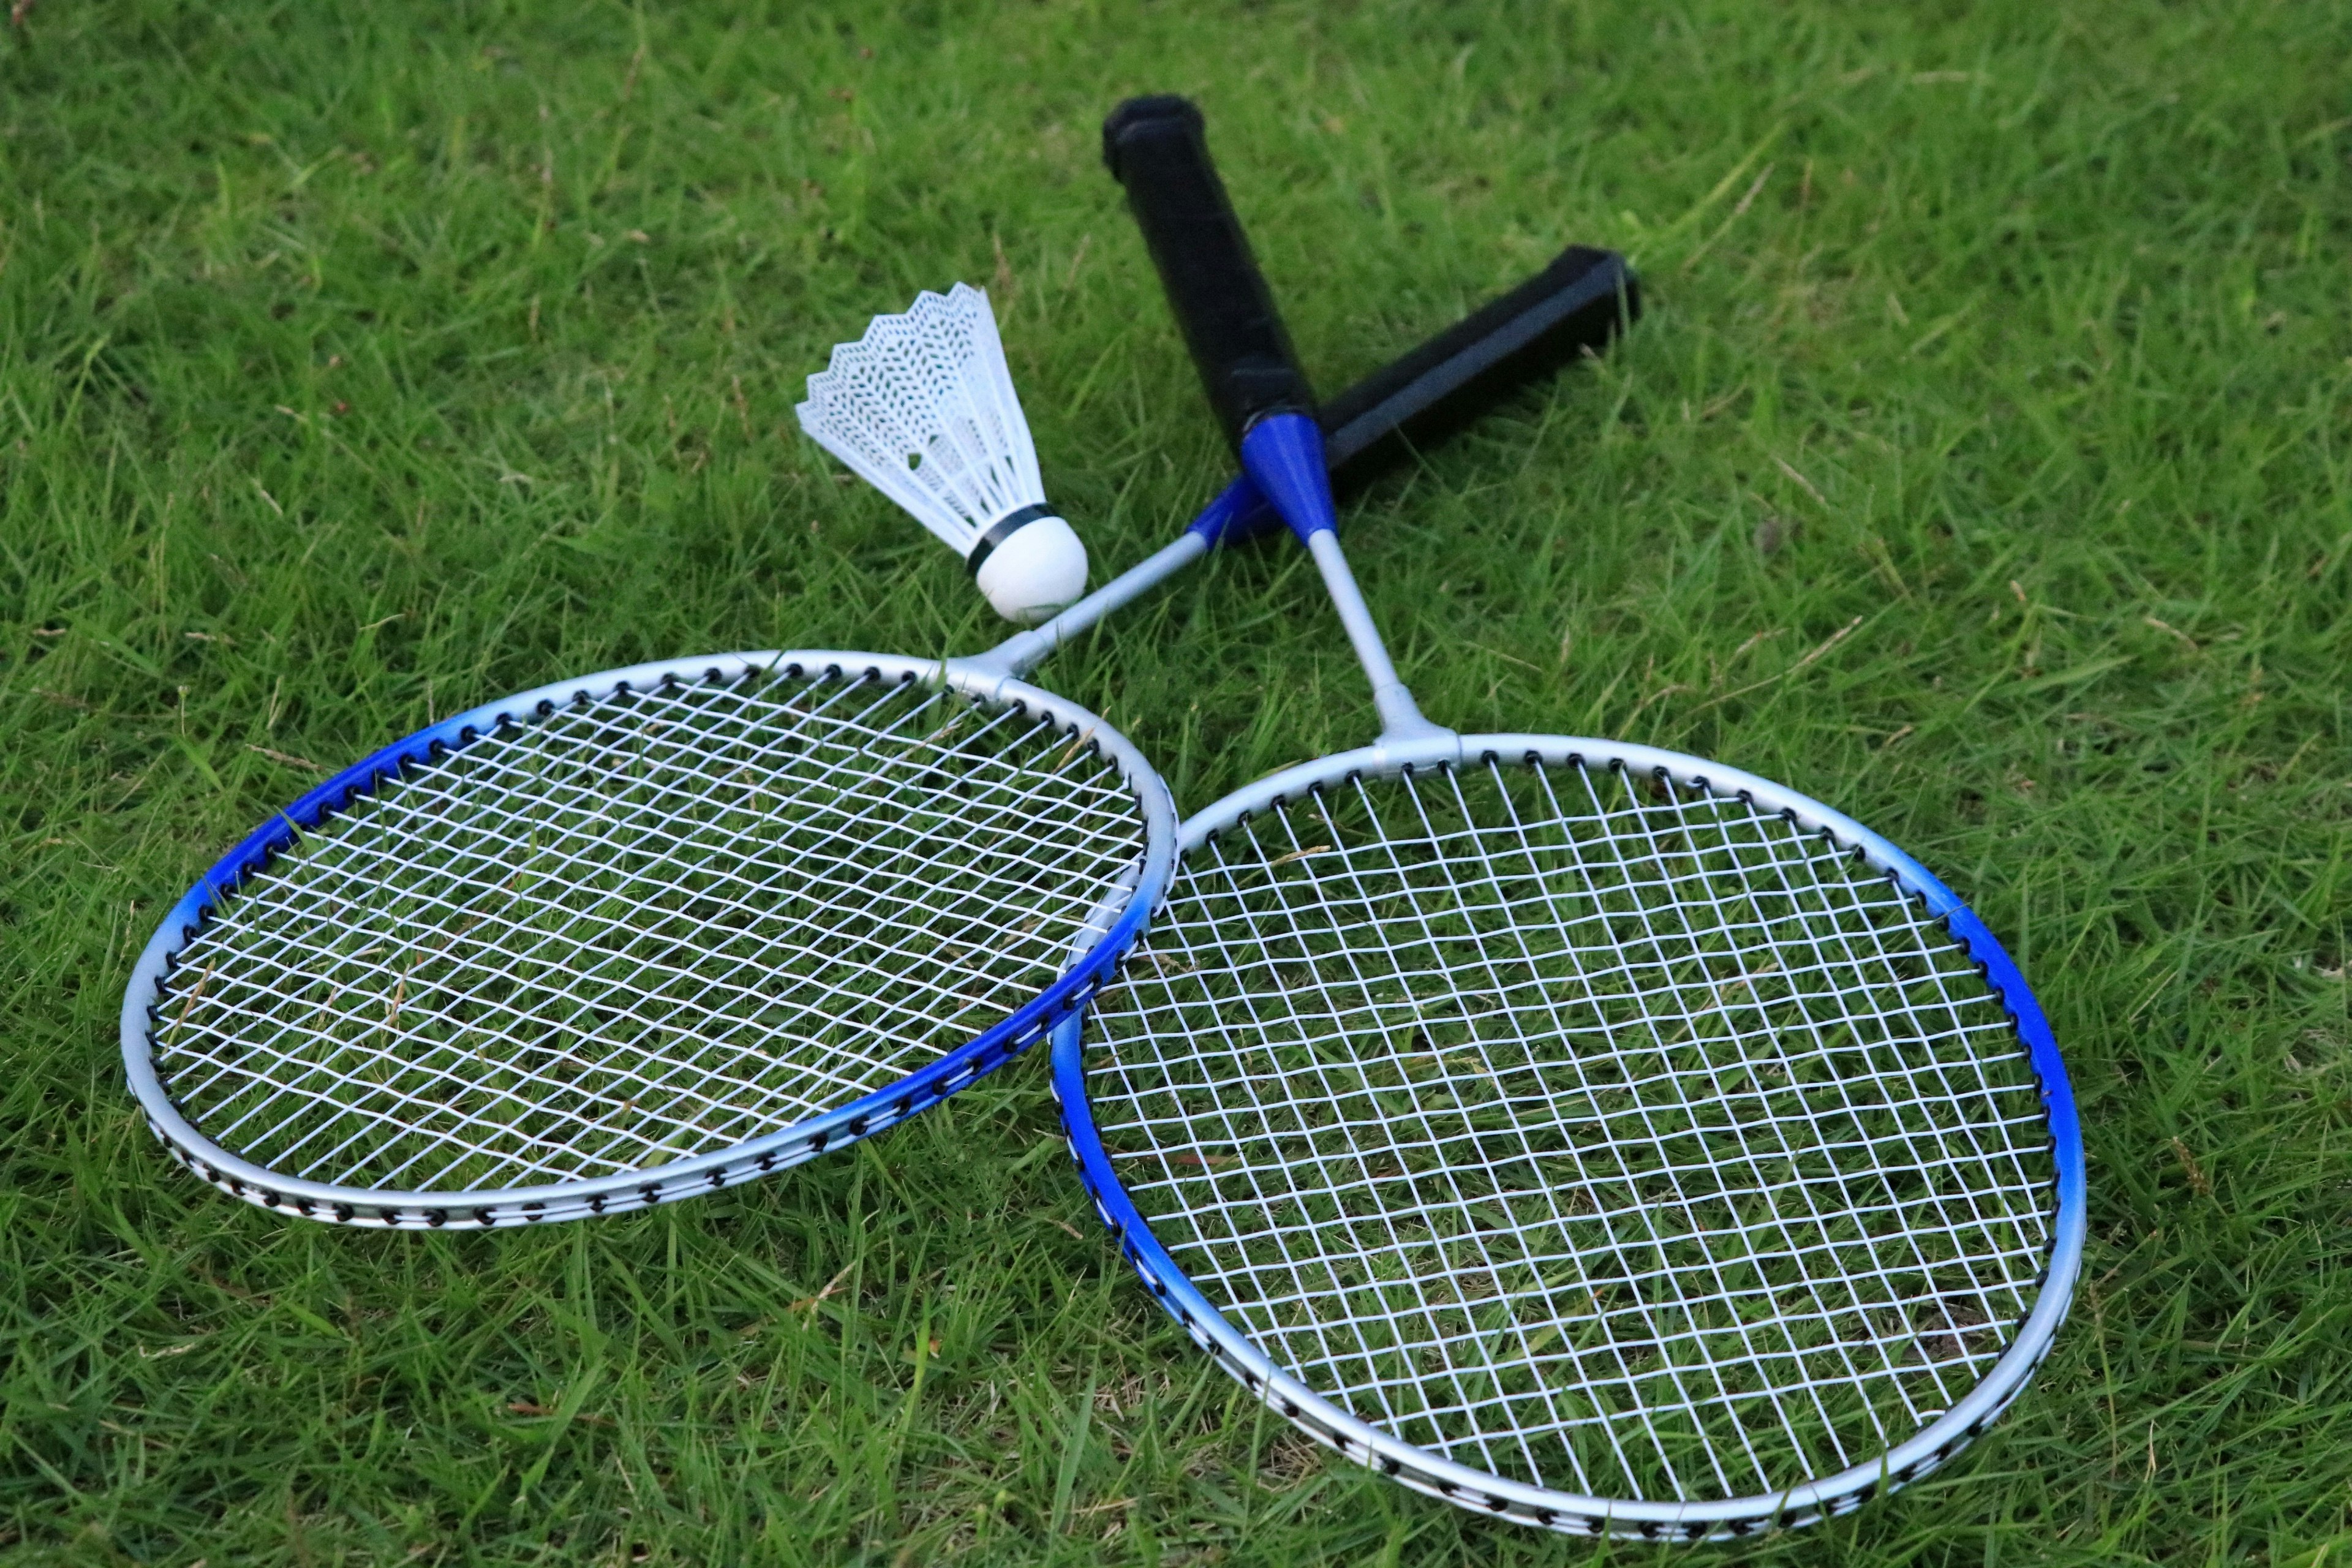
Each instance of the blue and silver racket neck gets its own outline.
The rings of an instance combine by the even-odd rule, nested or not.
[[[1302,412],[1276,412],[1261,416],[1249,426],[1238,447],[1244,475],[1309,551],[1320,573],[1354,650],[1370,682],[1382,726],[1380,741],[1384,743],[1446,737],[1453,733],[1425,719],[1394,668],[1338,540],[1336,508],[1324,454],[1321,430],[1314,418]]]

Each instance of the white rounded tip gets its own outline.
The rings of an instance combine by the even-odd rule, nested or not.
[[[976,575],[976,583],[992,605],[1007,620],[1024,625],[1042,623],[1082,596],[1087,578],[1087,556],[1082,542],[1064,519],[1047,515],[1015,530],[984,559]]]

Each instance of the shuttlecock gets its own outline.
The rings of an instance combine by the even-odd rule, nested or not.
[[[1085,547],[1071,527],[1045,504],[1034,451],[984,291],[959,282],[945,297],[925,290],[904,315],[877,317],[859,342],[836,346],[826,370],[810,377],[797,416],[810,436],[961,554],[983,595],[1003,617],[1025,624],[1045,620],[1084,592],[1087,565]]]

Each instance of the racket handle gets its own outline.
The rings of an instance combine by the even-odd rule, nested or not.
[[[1209,153],[1200,110],[1181,96],[1162,95],[1130,99],[1108,116],[1103,130],[1105,163],[1123,186],[1217,417],[1236,448],[1253,426],[1270,414],[1312,414],[1315,399]]]
[[[1573,245],[1538,274],[1332,398],[1319,410],[1334,487],[1343,496],[1354,493],[1403,459],[1412,447],[1442,438],[1588,352],[1597,353],[1640,314],[1639,283],[1622,255]]]

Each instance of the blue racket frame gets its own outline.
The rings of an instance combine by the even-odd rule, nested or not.
[[[1175,816],[1165,784],[1129,742],[1092,712],[994,669],[900,656],[822,650],[733,654],[646,663],[541,687],[437,721],[339,772],[267,820],[206,871],[170,911],[145,946],[127,986],[120,1022],[125,1071],[152,1130],[183,1165],[220,1190],[264,1208],[377,1228],[502,1227],[627,1211],[756,1179],[880,1131],[1012,1060],[1083,1004],[1143,930],[1171,876]],[[768,675],[796,679],[826,673],[944,685],[974,699],[1034,711],[1100,749],[1135,791],[1146,822],[1146,849],[1123,909],[1100,937],[1034,998],[986,1031],[898,1081],[830,1111],[741,1143],[656,1167],[574,1182],[463,1194],[352,1189],[281,1175],[220,1147],[181,1115],[156,1072],[149,1047],[163,983],[208,916],[302,833],[389,781],[506,727],[543,718],[576,702],[681,682],[728,683]]]
[[[2077,1109],[2053,1031],[2020,969],[1987,926],[1948,886],[1899,847],[1843,814],[1756,775],[1659,748],[1600,740],[1536,734],[1442,735],[1383,742],[1279,772],[1186,820],[1178,832],[1179,858],[1247,816],[1345,781],[1503,760],[1613,768],[1754,803],[1872,867],[1944,924],[2000,999],[2038,1084],[2053,1165],[2052,1243],[2032,1309],[2016,1327],[2006,1350],[1965,1399],[1874,1462],[1807,1482],[1774,1498],[1680,1503],[1596,1499],[1516,1482],[1454,1462],[1397,1439],[1284,1372],[1214,1306],[1169,1254],[1124,1189],[1102,1144],[1087,1090],[1084,1014],[1073,1014],[1052,1030],[1053,1084],[1071,1155],[1097,1213],[1143,1283],[1192,1340],[1258,1398],[1317,1440],[1423,1493],[1517,1522],[1570,1533],[1693,1540],[1745,1536],[1844,1513],[1941,1467],[1986,1429],[2020,1394],[2048,1352],[2070,1308],[2086,1233],[2085,1177]]]

